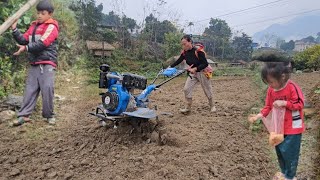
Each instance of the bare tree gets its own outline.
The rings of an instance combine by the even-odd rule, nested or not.
[[[111,4],[112,9],[116,14],[121,15],[123,16],[124,12],[124,11],[126,8],[126,4],[124,0],[112,0],[110,4]]]
[[[267,34],[264,35],[261,40],[261,44],[263,44],[267,46],[267,47],[271,47],[276,45],[277,37],[276,35],[267,33]]]

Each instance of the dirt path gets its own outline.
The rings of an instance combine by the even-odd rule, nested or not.
[[[268,147],[265,134],[253,135],[248,129],[245,113],[259,98],[259,90],[249,78],[231,78],[215,79],[213,82],[216,104],[218,112],[214,114],[208,114],[209,110],[206,99],[200,87],[195,91],[194,113],[187,116],[178,113],[179,108],[183,106],[183,94],[182,89],[185,79],[177,79],[164,86],[161,91],[156,91],[151,97],[151,104],[158,106],[159,111],[172,113],[173,117],[165,116],[160,116],[160,123],[166,136],[167,144],[162,146],[154,142],[148,143],[147,138],[140,134],[129,134],[129,125],[115,129],[97,128],[96,119],[86,115],[100,102],[99,91],[96,86],[84,84],[80,76],[75,75],[68,77],[72,80],[58,79],[58,93],[67,99],[57,103],[58,121],[56,128],[50,127],[40,120],[17,128],[11,128],[4,124],[0,124],[0,179],[229,179],[244,179],[261,180],[268,179],[275,171],[275,166],[270,156],[270,151]],[[146,126],[154,126],[154,121],[150,121]]]

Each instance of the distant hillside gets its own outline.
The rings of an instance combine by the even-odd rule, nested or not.
[[[256,42],[261,42],[261,41],[266,34],[272,34],[282,38],[283,39],[287,40],[287,41],[292,39],[293,40],[301,39],[311,35],[315,37],[317,33],[320,32],[320,14],[317,15],[301,16],[294,19],[285,24],[274,24],[262,31],[258,32],[253,35],[253,40]]]

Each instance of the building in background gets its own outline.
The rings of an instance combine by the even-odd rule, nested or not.
[[[302,40],[297,40],[299,41],[295,41],[295,46],[294,51],[296,51],[300,52],[306,50],[308,48],[315,46],[316,44],[315,42],[311,42]]]

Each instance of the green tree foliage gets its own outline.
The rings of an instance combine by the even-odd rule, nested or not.
[[[135,20],[124,15],[122,18],[122,24],[125,28],[126,29],[131,30],[129,31],[133,32],[133,30],[137,27],[136,20]]]
[[[97,6],[95,0],[74,0],[69,6],[69,8],[75,12],[77,20],[78,20],[80,37],[84,40],[94,40],[98,38],[99,37],[98,30],[98,26],[102,19],[103,13],[102,14],[103,7],[102,3]]]
[[[280,45],[280,49],[284,50],[285,51],[292,51],[293,50],[295,46],[295,42],[292,40],[288,41],[290,42],[286,42]]]
[[[299,53],[294,56],[294,60],[296,65],[296,68],[301,70],[306,69],[320,70],[320,45],[315,45],[317,46],[314,46],[305,50],[305,51]]]
[[[153,14],[151,14],[145,18],[145,26],[143,30],[143,32],[145,36],[150,42],[152,41],[156,42],[156,35],[155,30],[156,32],[157,27],[160,23],[157,18],[155,18]]]
[[[211,18],[210,22],[209,23],[209,27],[205,28],[204,34],[203,35],[205,36],[207,40],[206,39],[207,52],[213,56],[217,57],[222,58],[224,57],[225,51],[231,37],[232,33],[231,34],[231,29],[225,20]]]
[[[106,29],[104,30],[100,32],[99,31],[99,35],[102,37],[98,39],[103,40],[109,43],[114,43],[117,39],[117,33],[109,29]]]
[[[12,55],[17,49],[15,40],[13,38],[10,29],[0,37],[0,99],[10,93],[19,93],[23,90],[27,64],[28,64],[27,53],[24,53],[19,56],[14,56]],[[53,0],[53,4],[55,7],[54,18],[58,20],[60,28],[59,36],[58,40],[59,44],[59,69],[67,69],[75,63],[77,58],[76,54],[80,54],[82,48],[78,45],[81,44],[78,40],[78,26],[73,12],[67,8],[69,4],[67,1],[59,0]],[[5,20],[7,18],[20,9],[26,1],[22,0],[11,0],[6,2],[0,1],[0,24],[2,24]],[[20,18],[18,22],[18,28],[22,33],[26,31],[32,21],[36,19],[36,9],[33,7]]]
[[[143,32],[145,37],[151,42],[164,43],[165,38],[165,34],[171,32],[177,32],[177,28],[169,21],[168,20],[160,21],[152,14],[150,14],[150,15],[146,17],[145,22],[146,23]]]
[[[233,38],[232,46],[234,49],[234,59],[238,59],[247,60],[247,61],[251,59],[252,51],[253,53],[252,43],[252,39],[247,34],[243,33],[242,32],[242,36],[238,37],[237,36]]]
[[[107,14],[103,14],[101,24],[105,27],[110,29],[104,29],[101,34],[106,34],[103,36],[104,40],[111,43],[117,41],[121,43],[123,48],[127,48],[131,47],[131,36],[130,31],[132,34],[133,30],[137,27],[136,21],[134,19],[130,18],[125,15],[121,17],[113,12],[115,11],[112,11]]]
[[[136,22],[135,20],[124,15],[121,19],[121,27],[119,32],[118,30],[119,36],[120,38],[121,36],[122,47],[125,48],[131,48],[132,46],[132,40],[130,32],[132,33],[133,31],[137,26]]]
[[[173,56],[178,55],[181,50],[181,44],[180,46],[181,37],[183,36],[182,33],[178,33],[170,32],[165,34],[164,46],[166,55],[166,58],[169,58]]]
[[[0,12],[0,24],[4,23],[6,19],[10,17],[12,15],[22,6],[23,6],[24,2],[23,0],[13,0],[15,1],[0,2],[0,7],[1,5]],[[15,43],[12,38],[11,31],[7,30],[5,33],[0,36],[0,57],[4,57],[5,55],[9,55],[16,50],[16,47]],[[26,31],[31,22],[32,14],[31,10],[30,12],[29,10],[26,14],[19,19],[18,24],[19,29],[23,32]]]
[[[175,33],[177,32],[177,28],[169,21],[167,20],[165,20],[161,22],[157,30],[157,42],[162,43],[164,43],[165,38],[165,34],[168,33],[172,32]]]
[[[70,2],[62,0],[54,0],[53,3],[55,9],[53,17],[54,18],[58,21],[59,25],[59,35],[58,39],[59,47],[59,68],[62,69],[66,70],[73,66],[74,63],[76,63],[78,55],[83,51],[83,46],[81,46],[81,40],[79,40],[79,28],[74,12],[67,8],[70,4]]]
[[[106,26],[110,26],[119,27],[121,24],[121,17],[120,19],[119,15],[115,14],[114,11],[112,11],[107,14],[103,14],[102,17],[101,24],[105,25]]]
[[[0,99],[10,93],[20,92],[23,88],[22,82],[24,81],[25,73],[25,68],[26,63],[25,59],[27,58],[26,54],[16,57],[12,55],[17,49],[16,43],[12,37],[10,29],[8,30],[0,36]],[[15,13],[26,1],[20,0],[14,0],[10,1],[0,1],[0,24],[4,23],[6,19]],[[32,16],[32,11],[28,11],[28,12],[22,16],[18,22],[18,27],[22,32],[26,31],[31,22]]]

